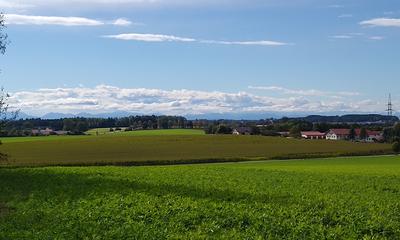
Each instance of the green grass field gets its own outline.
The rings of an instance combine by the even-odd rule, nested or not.
[[[108,165],[113,164],[132,165],[207,162],[272,159],[319,157],[349,155],[362,155],[391,153],[391,145],[381,144],[371,144],[353,143],[341,141],[316,141],[289,139],[274,137],[250,136],[236,136],[228,135],[224,136],[204,135],[187,135],[171,134],[177,131],[171,130],[170,135],[164,133],[145,136],[136,136],[120,134],[109,134],[97,136],[46,137],[10,139],[5,141],[0,150],[9,155],[9,162],[4,164],[20,166],[76,165]]]
[[[214,239],[400,239],[400,157],[388,157],[369,157],[310,160],[274,161],[243,163],[232,163],[146,167],[59,167],[37,168],[0,168],[0,239],[203,239],[207,238]]]
[[[98,132],[100,136],[173,136],[190,135],[188,136],[195,135],[205,135],[204,130],[190,129],[177,129],[155,130],[146,130],[125,132],[121,131],[114,132],[110,132],[108,128],[101,128],[97,129],[92,129],[85,133],[88,135],[80,135],[76,136],[72,135],[66,136],[44,136],[22,137],[4,137],[0,139],[4,143],[26,142],[39,141],[45,141],[64,140],[79,139],[91,137],[96,136],[96,132]]]

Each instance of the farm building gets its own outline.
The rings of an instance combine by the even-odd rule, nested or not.
[[[323,133],[316,131],[303,131],[305,132],[301,132],[302,138],[309,139],[325,139],[325,133]]]
[[[383,136],[382,132],[376,131],[366,130],[367,136],[365,139],[361,139],[361,129],[355,129],[355,139],[353,140],[359,141],[374,142],[381,141],[383,140]],[[326,139],[331,140],[348,140],[350,137],[350,129],[331,129],[326,135]]]
[[[375,131],[367,130],[367,137],[366,139],[362,139],[360,138],[361,134],[361,129],[355,129],[356,135],[356,140],[370,142],[375,142],[382,141],[383,139],[383,133],[379,131]]]
[[[52,129],[48,128],[44,129],[33,129],[32,131],[32,135],[37,136],[41,136],[58,135],[66,135],[70,132],[66,131],[56,131]]]
[[[249,127],[240,127],[233,130],[233,135],[250,135],[251,133],[251,128]]]
[[[326,135],[326,139],[331,140],[347,140],[349,137],[350,133],[350,129],[330,129]]]

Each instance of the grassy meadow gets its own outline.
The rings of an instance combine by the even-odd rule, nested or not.
[[[277,137],[249,136],[239,136],[227,135],[223,136],[209,135],[204,135],[202,131],[196,130],[156,130],[154,131],[147,131],[112,133],[96,136],[91,135],[83,136],[62,136],[15,138],[1,139],[4,143],[1,147],[3,153],[9,154],[9,161],[1,164],[17,166],[92,165],[141,165],[183,163],[196,163],[227,161],[235,161],[269,159],[305,158],[334,156],[384,154],[391,153],[391,145],[381,144],[374,144],[354,143],[342,141],[303,140],[289,139]]]
[[[313,160],[301,160],[166,166],[120,167],[57,167],[35,168],[0,168],[0,239],[185,239],[390,239],[400,239],[400,156],[381,157],[360,157]]]

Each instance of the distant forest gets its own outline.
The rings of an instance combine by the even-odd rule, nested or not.
[[[70,134],[80,134],[94,128],[109,128],[128,127],[133,130],[140,129],[160,129],[183,128],[193,128],[193,123],[185,118],[178,116],[156,116],[135,116],[119,118],[77,118],[51,119],[21,119],[8,122],[1,134],[3,136],[14,136],[29,135],[32,129],[41,129],[50,128],[56,131],[60,131],[61,130],[70,132]]]
[[[374,114],[353,114],[351,115],[335,116],[331,116],[311,115],[306,117],[300,118],[295,118],[293,119],[301,120],[313,123],[324,123],[322,122],[329,123],[377,123],[398,122],[399,118],[395,116],[389,116]]]

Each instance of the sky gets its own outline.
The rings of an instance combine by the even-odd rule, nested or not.
[[[10,42],[6,54],[0,57],[0,83],[11,95],[11,106],[31,115],[40,116],[49,112],[72,113],[103,113],[121,111],[143,114],[199,115],[218,114],[222,115],[263,116],[274,114],[285,116],[315,114],[384,113],[389,92],[393,95],[394,110],[400,109],[400,70],[399,66],[400,40],[400,1],[394,0],[167,0],[0,0],[0,10],[4,13]]]

